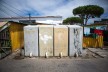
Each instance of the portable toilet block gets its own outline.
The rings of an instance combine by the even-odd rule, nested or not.
[[[82,49],[83,35],[83,28],[81,26],[75,25],[68,25],[69,31],[69,56],[73,56],[77,54],[77,55],[81,55],[82,53]]]
[[[68,27],[63,25],[56,25],[58,26],[54,26],[54,56],[61,56],[59,55],[64,56],[68,56]]]
[[[39,25],[39,55],[42,56],[53,56],[53,25]]]
[[[35,26],[28,25],[30,26],[25,26],[24,29],[24,46],[25,56],[38,56],[38,28],[35,24]]]

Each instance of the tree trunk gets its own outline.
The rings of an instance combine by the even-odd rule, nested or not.
[[[84,24],[87,25],[88,17],[87,19],[86,17],[85,22]]]
[[[84,35],[84,23],[83,25],[83,37]]]
[[[84,21],[83,19],[83,24],[86,25],[87,25],[88,17],[88,15],[85,19],[85,23]],[[84,34],[84,25],[83,27],[83,36]]]
[[[82,17],[83,23],[82,22],[83,29],[83,37],[84,35],[84,19]]]

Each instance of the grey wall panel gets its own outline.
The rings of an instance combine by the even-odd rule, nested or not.
[[[34,56],[38,56],[38,27],[36,26],[25,26],[24,29],[24,46],[25,50],[24,48],[25,52],[25,56],[29,56],[31,54]]]
[[[82,42],[83,38],[83,28],[79,26],[76,25],[67,26],[69,27],[69,56],[73,56],[77,53],[79,55],[83,54],[82,53],[82,44],[83,40]]]
[[[59,56],[62,52],[62,56],[68,56],[68,28],[65,26],[60,26],[62,25],[58,26],[54,26],[54,56]]]
[[[75,52],[74,39],[74,28],[69,27],[69,56],[74,56]]]
[[[39,28],[39,52],[40,56],[45,56],[46,52],[48,56],[53,56],[53,26],[51,25],[40,25]]]

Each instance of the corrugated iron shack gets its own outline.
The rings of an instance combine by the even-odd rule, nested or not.
[[[1,56],[5,57],[3,56],[7,55],[12,52],[18,49],[23,47],[24,45],[24,38],[23,27],[26,25],[24,24],[10,21],[8,22],[0,22],[0,56],[3,57]]]

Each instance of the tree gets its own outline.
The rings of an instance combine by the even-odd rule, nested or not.
[[[104,13],[104,9],[102,7],[95,5],[87,5],[85,6],[80,6],[74,9],[73,8],[73,13],[74,15],[78,15],[83,21],[82,25],[88,25],[87,24],[88,19],[92,18],[99,17]],[[84,26],[83,27],[83,35],[84,33]]]
[[[102,7],[95,5],[88,5],[84,6],[80,6],[74,9],[73,8],[73,13],[74,15],[78,15],[83,21],[83,25],[86,25],[88,20],[88,19],[92,18],[99,17],[104,13],[104,9]],[[85,19],[85,23],[84,21]]]
[[[63,24],[71,24],[71,25],[75,23],[83,23],[82,19],[78,17],[69,17],[63,20]]]

